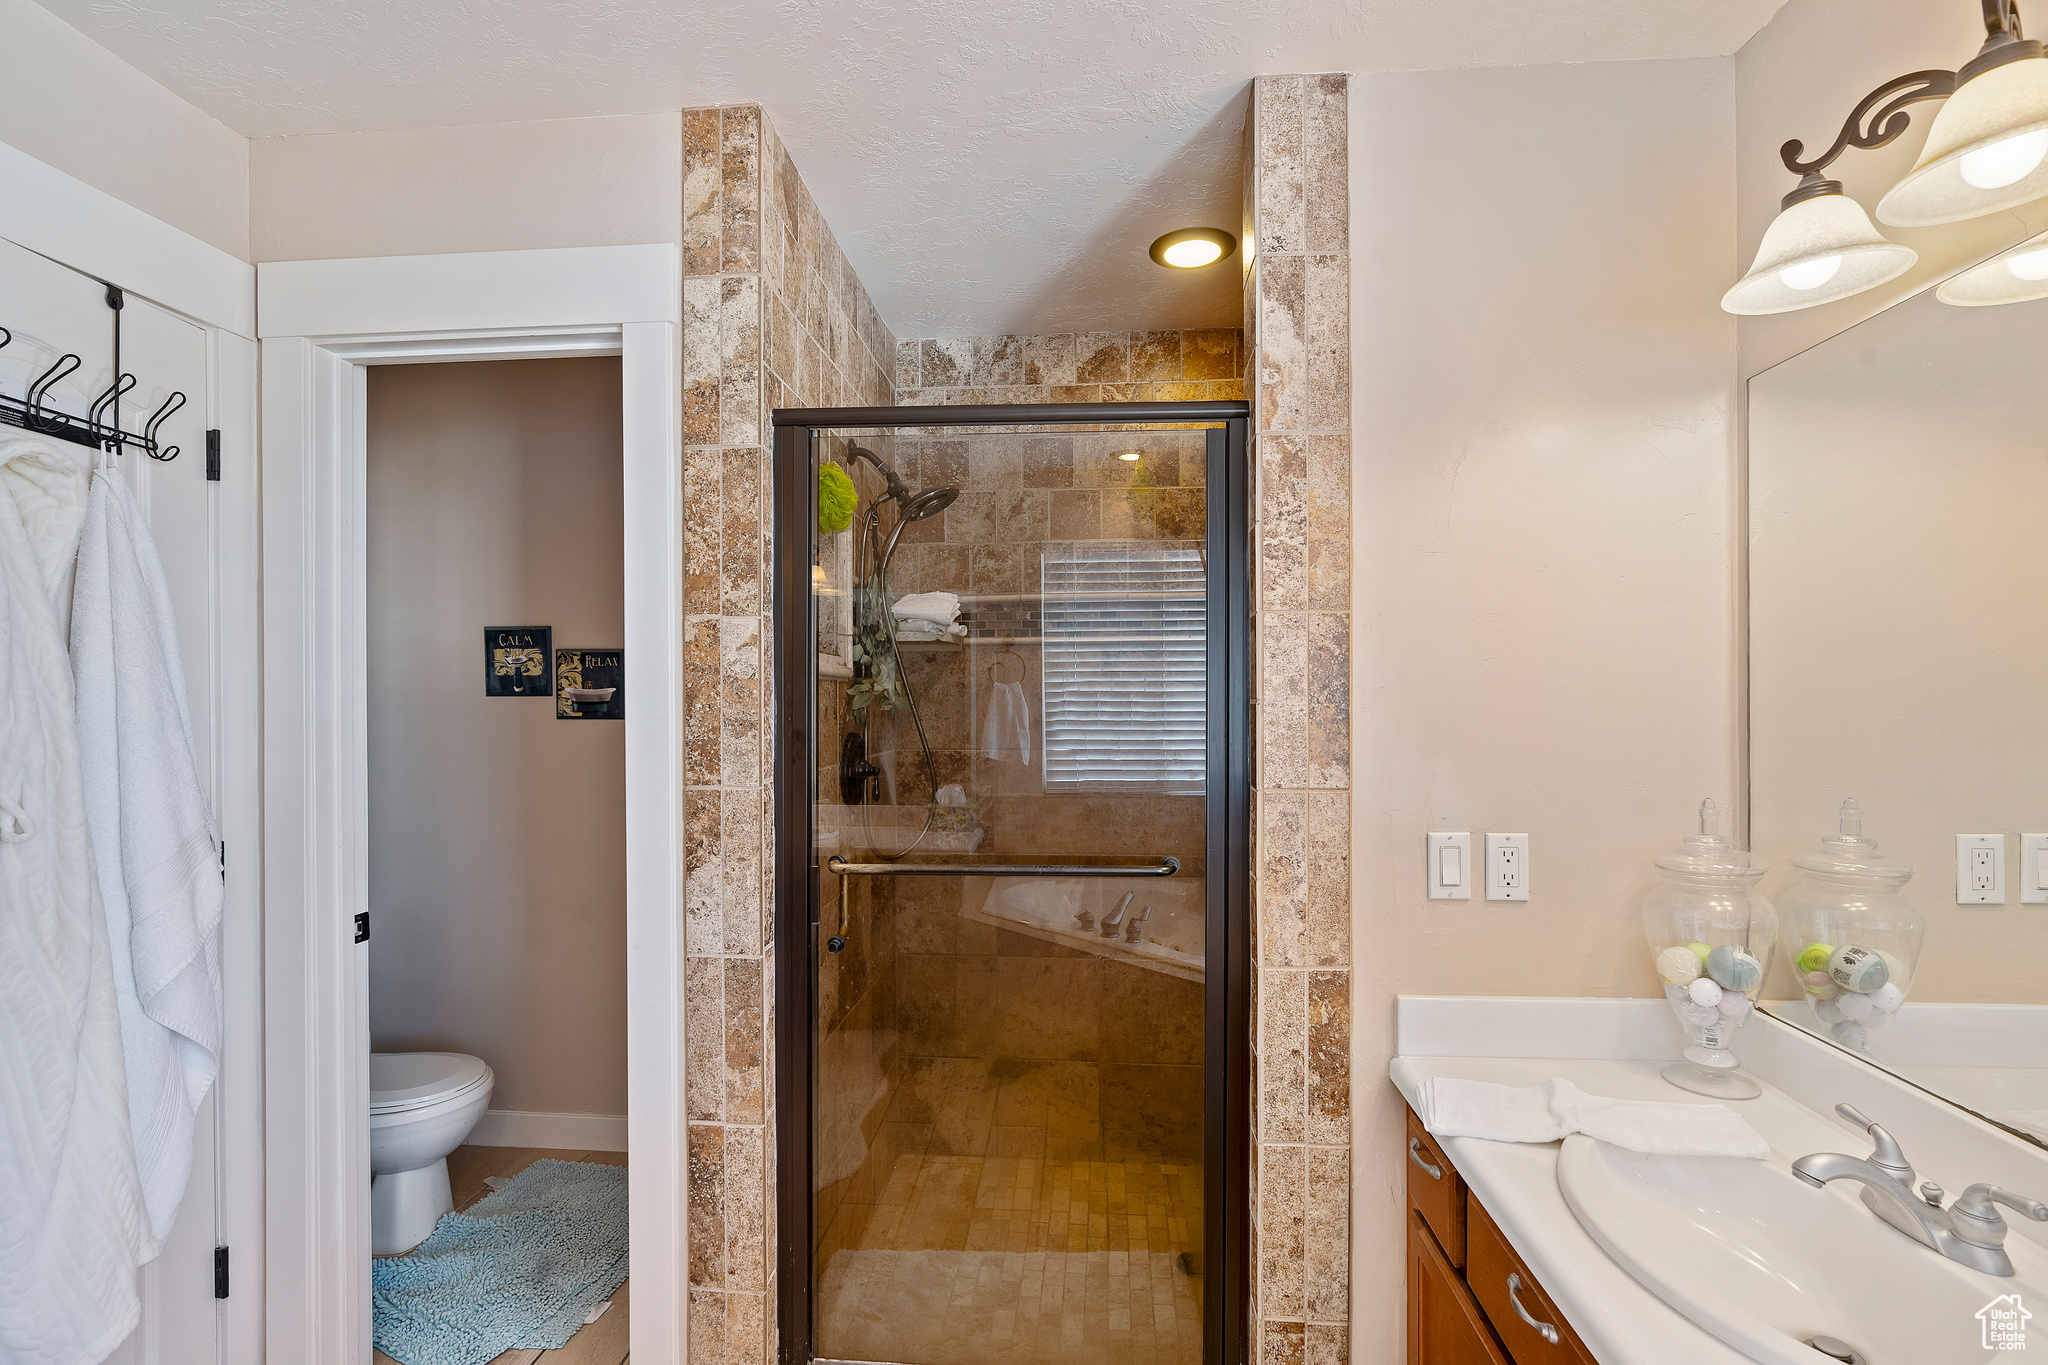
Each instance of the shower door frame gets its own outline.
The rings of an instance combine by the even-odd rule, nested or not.
[[[815,853],[817,654],[810,565],[816,522],[816,490],[811,463],[815,433],[853,428],[1056,426],[1113,423],[1208,423],[1206,550],[1208,559],[1205,907],[1207,915],[1204,1005],[1204,1098],[1203,1365],[1242,1365],[1250,1358],[1251,1098],[1251,690],[1252,626],[1248,402],[1228,401],[775,409],[773,413],[774,811],[775,1064],[778,1365],[813,1365],[813,1076],[820,875]]]

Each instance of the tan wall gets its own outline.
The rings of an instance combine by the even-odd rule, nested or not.
[[[483,630],[494,625],[552,625],[556,647],[617,646],[623,638],[620,362],[594,358],[372,368],[370,372],[368,456],[371,995],[372,1045],[380,1050],[450,1049],[479,1055],[497,1072],[493,1109],[622,1115],[626,1112],[624,726],[611,722],[556,719],[552,700],[483,696]]]
[[[1718,308],[1734,237],[1733,62],[1706,59],[1357,77],[1352,86],[1355,365],[1356,715],[1354,829],[1356,1155],[1352,1360],[1398,1360],[1402,1263],[1400,1100],[1386,1079],[1396,993],[1653,995],[1637,912],[1656,855],[1687,832],[1701,797],[1733,798],[1732,391],[1735,326]],[[1529,832],[1531,898],[1525,905],[1425,900],[1425,833],[1444,830]]]
[[[249,142],[30,0],[0,0],[0,140],[238,258],[249,260]]]
[[[1830,145],[1856,103],[1882,83],[1910,72],[1932,68],[1955,69],[1975,54],[1985,34],[1978,6],[1920,0],[1792,0],[1737,54],[1737,169],[1740,209],[1737,258],[1728,263],[1728,285],[1747,270],[1763,233],[1797,179],[1784,169],[1777,149],[1790,138],[1803,140],[1808,158]],[[1740,320],[1740,375],[1756,374],[1968,264],[2048,227],[2048,199],[1976,221],[1922,229],[1877,227],[1887,237],[1917,250],[1917,268],[1889,284],[1842,301],[1789,314]],[[1910,128],[1896,144],[1872,151],[1849,149],[1826,173],[1873,215],[1881,196],[1914,165],[1939,103],[1912,106]]]
[[[677,187],[682,177],[680,117],[662,113],[258,139],[249,145],[250,244],[256,260],[267,261],[678,242],[682,233]]]

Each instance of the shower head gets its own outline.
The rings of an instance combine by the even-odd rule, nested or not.
[[[918,521],[937,514],[953,503],[959,495],[959,490],[955,487],[948,485],[926,490],[917,494],[902,504],[901,521],[908,522]]]

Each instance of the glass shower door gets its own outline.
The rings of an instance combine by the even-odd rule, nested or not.
[[[1225,446],[1220,426],[1169,428],[817,430],[809,453],[819,507],[810,574],[816,653],[810,1124],[810,1334],[817,1359],[906,1365],[1198,1365],[1205,1357],[1211,1125],[1210,1007],[1212,794],[1210,469]]]

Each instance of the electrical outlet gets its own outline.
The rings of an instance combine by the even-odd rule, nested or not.
[[[1528,896],[1529,867],[1529,836],[1525,833],[1488,833],[1486,837],[1487,861],[1486,899],[1490,901],[1526,901]]]
[[[2048,834],[2021,834],[2021,904],[2048,904]]]
[[[1471,835],[1467,833],[1433,833],[1428,834],[1427,894],[1430,900],[1470,900],[1472,875],[1471,858]]]
[[[1974,835],[1958,834],[1956,838],[1956,900],[1958,904],[2003,904],[2006,900],[2005,836],[1998,834]]]

